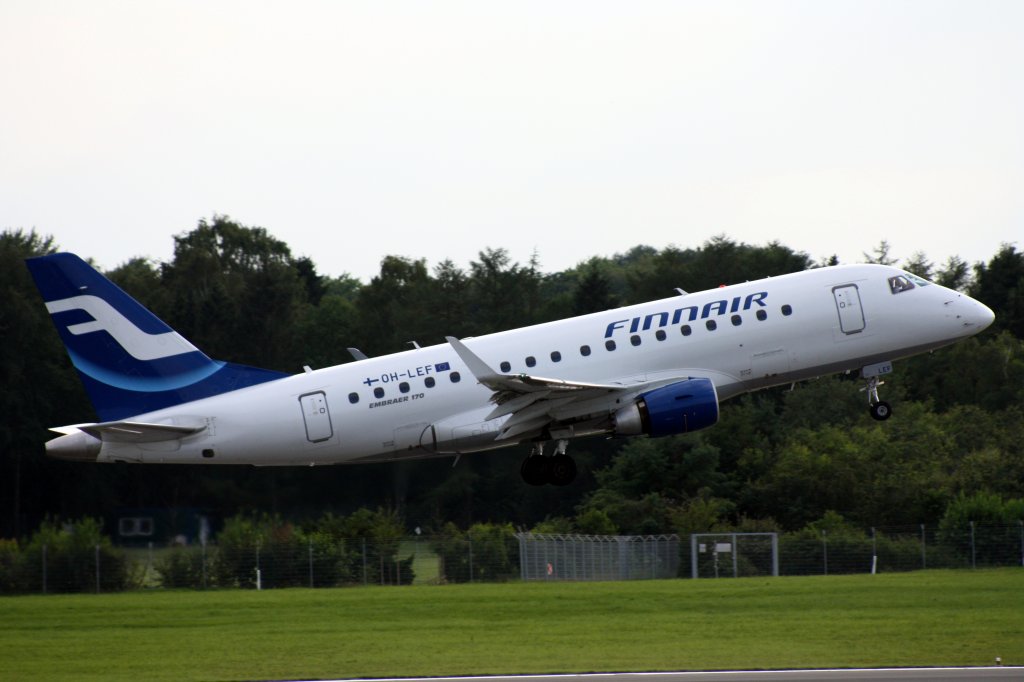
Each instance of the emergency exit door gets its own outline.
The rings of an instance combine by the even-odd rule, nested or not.
[[[854,284],[837,286],[832,289],[838,313],[841,332],[845,334],[850,334],[861,332],[865,327],[865,319],[860,299],[858,287]]]
[[[304,420],[307,438],[311,442],[321,442],[332,437],[333,431],[325,393],[320,391],[304,395],[299,398]]]

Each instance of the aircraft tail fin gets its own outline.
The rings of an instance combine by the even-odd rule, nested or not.
[[[70,357],[100,418],[104,421],[113,421],[285,377],[282,373],[212,360],[138,302],[76,255],[67,252],[30,258],[26,262]]]

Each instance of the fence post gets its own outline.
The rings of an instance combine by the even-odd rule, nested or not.
[[[100,589],[100,546],[98,543],[95,547],[95,575],[96,593],[99,594],[101,590]]]
[[[47,546],[45,543],[42,547],[42,593],[47,595]]]
[[[695,532],[690,534],[690,549],[691,571],[691,578],[697,580],[698,576],[697,541]]]
[[[310,538],[308,547],[309,563],[309,576],[310,588],[314,588],[314,578],[313,555],[313,547],[312,538]]]
[[[469,582],[472,583],[474,582],[474,577],[473,550],[472,539],[470,535],[468,538],[468,548],[469,570]]]
[[[201,563],[203,587],[204,590],[208,589],[207,564],[207,556],[206,552],[207,544],[205,538],[201,541]]]
[[[824,575],[828,575],[828,559],[827,536],[827,530],[822,529],[823,543],[823,553]]]
[[[975,525],[973,521],[970,521],[970,531],[971,553],[971,565],[972,569],[976,569],[976,560],[975,537]]]
[[[519,544],[519,548],[520,580],[528,580],[526,566],[527,559],[526,555],[528,550],[527,547],[526,533],[518,533],[517,537]]]
[[[732,543],[733,575],[734,578],[738,578],[738,540],[737,536],[734,532],[732,535]]]
[[[256,588],[259,592],[262,588],[261,574],[260,559],[260,546],[261,544],[258,540],[256,548]]]
[[[368,584],[367,569],[367,558],[366,541],[364,537],[362,540],[362,559],[363,579],[363,583],[365,587]]]
[[[877,565],[878,561],[877,550],[877,544],[876,531],[875,527],[871,527],[872,545],[872,559],[871,574],[874,575],[877,573]]]

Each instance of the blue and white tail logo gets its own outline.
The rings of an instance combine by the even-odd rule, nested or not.
[[[112,336],[125,351],[137,360],[144,361],[159,359],[196,351],[195,347],[174,331],[152,334],[146,333],[137,327],[103,299],[92,295],[83,295],[46,303],[47,310],[52,314],[73,310],[83,310],[93,317],[92,321],[69,325],[66,330],[75,336],[100,331],[105,331]]]
[[[29,259],[27,263],[68,352],[100,417],[104,420],[117,420],[283,377],[280,373],[212,360],[123,291],[74,254],[64,253]]]

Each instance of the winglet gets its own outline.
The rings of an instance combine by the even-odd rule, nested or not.
[[[503,379],[503,375],[497,373],[478,356],[471,351],[458,339],[449,335],[446,339],[479,382],[484,385],[489,387]]]

